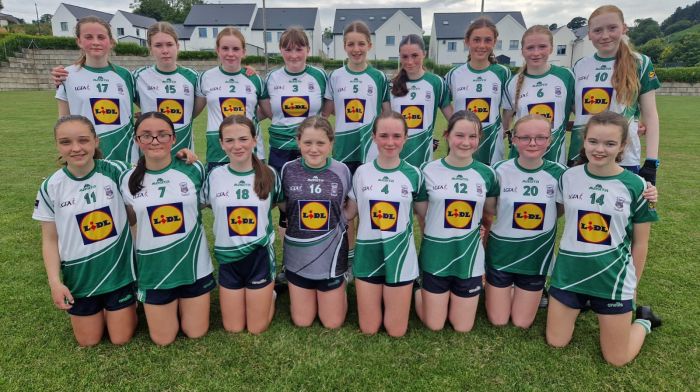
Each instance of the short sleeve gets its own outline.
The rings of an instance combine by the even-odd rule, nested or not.
[[[646,56],[642,56],[642,66],[640,78],[640,96],[650,91],[658,89],[661,87],[661,83],[656,75],[654,67],[650,59]]]
[[[34,220],[41,221],[45,221],[50,222],[55,221],[55,215],[53,207],[54,207],[53,202],[49,195],[48,188],[46,180],[41,186],[37,194],[34,204],[34,211],[32,217]]]
[[[57,87],[55,97],[57,100],[68,101],[68,99],[66,91],[66,87],[64,83],[62,83]]]
[[[331,101],[333,101],[334,100],[333,95],[333,86],[332,81],[333,71],[329,76],[327,80],[326,87],[324,93],[324,99]]]
[[[451,101],[451,94],[446,81],[444,78],[438,76],[440,80],[441,86],[441,95],[439,98],[439,106],[440,108],[444,108],[450,105]]]

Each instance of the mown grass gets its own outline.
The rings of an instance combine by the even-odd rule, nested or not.
[[[287,295],[280,296],[277,313],[269,331],[259,336],[226,333],[222,328],[216,295],[212,303],[211,332],[200,340],[179,339],[170,347],[158,348],[150,342],[142,313],[137,337],[126,346],[116,347],[106,342],[86,350],[75,345],[67,315],[53,308],[42,262],[38,224],[31,219],[34,197],[42,178],[56,169],[51,127],[57,114],[54,101],[48,92],[3,92],[0,107],[1,162],[0,267],[3,273],[0,288],[0,390],[419,390],[700,390],[698,346],[700,342],[698,300],[700,220],[696,167],[700,141],[697,136],[697,114],[700,98],[659,97],[662,129],[659,212],[662,220],[654,225],[646,271],[640,287],[639,302],[650,304],[664,317],[665,325],[650,335],[638,359],[620,370],[606,365],[600,354],[596,318],[591,312],[580,316],[572,343],[565,349],[552,349],[544,343],[545,313],[541,310],[533,327],[525,331],[511,327],[495,328],[490,326],[481,307],[474,332],[463,335],[448,329],[438,333],[427,331],[413,315],[407,336],[394,340],[382,333],[368,338],[359,332],[352,288],[350,294],[350,311],[344,328],[328,332],[317,324],[307,329],[295,328],[290,321]],[[197,151],[204,157],[203,131],[206,116],[196,119]],[[211,213],[205,211],[205,225],[211,226]]]

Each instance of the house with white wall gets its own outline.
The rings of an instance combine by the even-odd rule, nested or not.
[[[271,54],[280,54],[279,43],[281,35],[288,27],[293,26],[301,27],[309,38],[310,48],[310,54],[316,56],[321,55],[323,49],[321,40],[323,32],[320,23],[320,14],[318,8],[266,8],[263,12],[262,8],[258,8],[251,29],[251,34],[246,37],[251,44],[260,47],[264,47],[265,41],[267,41],[267,51]],[[266,27],[265,31],[263,28],[263,13]]]
[[[147,46],[146,42],[147,38],[147,29],[158,21],[152,18],[119,10],[114,15],[110,21],[112,32],[113,35],[118,42],[131,42],[136,43],[142,46]]]
[[[216,37],[221,29],[230,26],[238,28],[246,38],[250,36],[252,23],[256,8],[256,4],[252,3],[248,4],[199,4],[193,5],[183,25],[182,33],[190,32],[186,50],[214,50],[216,45]],[[186,40],[184,35],[179,38]]]
[[[78,19],[89,16],[96,16],[109,23],[113,16],[114,15],[108,13],[69,4],[61,3],[58,7],[51,20],[52,30],[52,34],[55,36],[61,36],[74,37],[75,33],[75,28]]]
[[[588,26],[584,26],[573,30],[573,32],[576,36],[576,40],[574,41],[572,53],[572,59],[571,64],[572,66],[580,59],[584,57],[591,56],[596,53],[596,50],[592,43],[588,37]]]
[[[363,21],[369,28],[373,46],[367,57],[372,60],[381,60],[398,59],[398,46],[403,37],[410,34],[423,35],[421,12],[420,8],[359,8],[355,9],[336,9],[333,30],[333,40],[329,56],[336,59],[347,59],[344,49],[343,33],[346,26],[355,21]]]
[[[571,67],[573,63],[572,63],[574,51],[574,45],[577,38],[573,31],[565,26],[559,28],[552,31],[553,37],[553,51],[549,58],[549,62],[558,66]]]

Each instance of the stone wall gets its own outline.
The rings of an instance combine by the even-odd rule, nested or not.
[[[662,87],[657,91],[657,95],[680,96],[700,96],[700,83],[690,84],[692,83],[670,82],[662,82]]]

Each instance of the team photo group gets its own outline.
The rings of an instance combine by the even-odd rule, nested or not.
[[[350,302],[356,304],[360,332],[370,335],[382,331],[395,338],[406,334],[412,310],[428,329],[438,331],[448,323],[456,333],[472,330],[482,296],[490,325],[530,328],[541,305],[546,308],[546,343],[556,348],[569,345],[579,313],[589,310],[597,315],[603,359],[614,366],[624,366],[638,355],[647,335],[662,322],[648,306],[636,305],[637,286],[643,274],[652,222],[656,221],[659,122],[654,91],[661,87],[650,58],[631,49],[622,10],[605,4],[588,17],[588,35],[596,54],[581,59],[570,69],[549,63],[554,38],[547,26],[534,25],[521,38],[523,64],[516,73],[496,62],[494,50],[499,35],[495,24],[487,18],[476,19],[464,33],[467,58],[443,77],[424,70],[425,43],[419,35],[405,35],[398,46],[399,69],[391,79],[368,63],[372,34],[364,22],[349,22],[342,35],[347,59],[341,68],[327,72],[308,63],[310,41],[302,29],[290,26],[278,40],[284,65],[262,77],[243,64],[247,38],[235,27],[222,28],[215,39],[219,65],[202,73],[177,65],[178,37],[172,25],[161,21],[148,28],[147,43],[155,64],[131,71],[109,61],[115,42],[108,23],[96,17],[80,18],[74,35],[82,56],[75,64],[53,68],[59,117],[53,132],[62,167],[41,182],[32,217],[41,224],[43,257],[53,304],[69,314],[74,336],[80,346],[96,346],[106,334],[114,345],[130,342],[138,324],[137,302],[141,303],[151,340],[159,346],[173,343],[180,332],[189,338],[203,337],[210,328],[211,293],[217,289],[224,330],[260,334],[273,322],[278,295],[288,294],[292,321],[298,327],[310,327],[317,318],[326,329],[343,327]],[[194,154],[193,120],[206,108],[206,164]],[[201,211],[210,207],[214,226],[205,230]],[[275,239],[282,243],[282,260],[275,260]],[[439,143],[446,148],[446,156],[433,155]],[[355,299],[348,301],[348,284],[354,284]],[[213,231],[213,255],[205,232]],[[264,144],[262,120],[270,121]],[[437,126],[440,111],[448,126]]]

